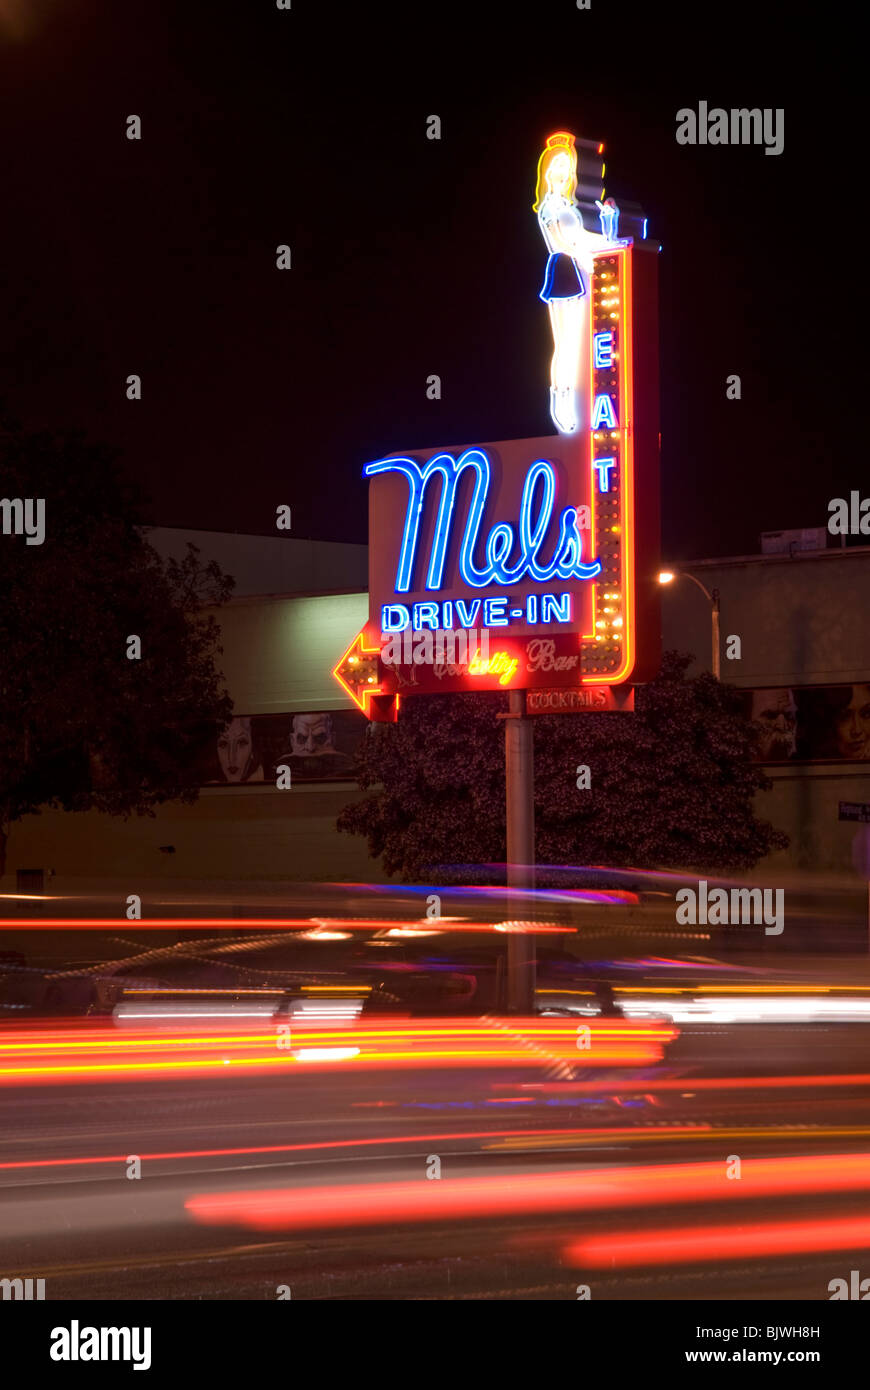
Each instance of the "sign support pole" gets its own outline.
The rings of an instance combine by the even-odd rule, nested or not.
[[[528,919],[528,905],[520,909],[520,901],[511,890],[535,888],[533,724],[526,714],[526,691],[509,692],[510,708],[505,720],[507,871],[509,919]],[[507,939],[507,1011],[512,1014],[531,1015],[534,1007],[535,981],[535,936],[525,932],[509,932]]]

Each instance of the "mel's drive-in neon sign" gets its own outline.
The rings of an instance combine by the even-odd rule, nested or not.
[[[616,684],[650,677],[658,663],[658,484],[657,243],[646,240],[646,221],[635,217],[631,235],[617,237],[620,210],[600,182],[602,145],[560,132],[549,138],[539,161],[534,208],[547,253],[538,298],[546,305],[554,349],[550,365],[549,413],[558,433],[534,438],[398,452],[369,463],[369,622],[334,671],[342,686],[371,718],[392,718],[398,696],[437,691]],[[461,631],[485,636],[485,657],[478,647],[463,659],[411,658],[409,639]],[[600,232],[584,226],[583,213],[599,217]]]

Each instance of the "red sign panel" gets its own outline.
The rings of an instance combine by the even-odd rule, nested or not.
[[[635,708],[634,687],[586,686],[578,689],[564,688],[529,690],[526,696],[526,714],[541,714],[614,711],[633,712]]]

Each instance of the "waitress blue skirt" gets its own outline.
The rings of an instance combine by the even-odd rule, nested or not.
[[[548,302],[554,299],[575,298],[586,294],[586,288],[576,263],[569,255],[563,252],[550,253],[548,260],[543,284],[539,296],[542,301]]]

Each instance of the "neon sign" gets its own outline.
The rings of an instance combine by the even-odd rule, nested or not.
[[[618,230],[619,209],[612,196],[602,200],[596,200],[596,206],[599,210],[599,215],[602,235],[608,240],[613,241],[617,240]]]
[[[595,398],[592,415],[591,427],[594,431],[604,425],[613,430],[618,427],[618,422],[614,412],[612,400],[608,394],[598,394]]]
[[[658,557],[657,243],[644,240],[617,239],[619,210],[600,185],[602,145],[559,132],[549,138],[539,160],[535,210],[548,255],[540,297],[548,305],[554,349],[550,367],[550,414],[559,434],[440,449],[400,451],[365,465],[369,488],[369,615],[361,645],[350,649],[335,673],[347,693],[374,718],[391,718],[400,695],[476,689],[609,686],[651,677],[659,663]],[[465,662],[400,660],[392,644],[390,662],[373,654],[396,633],[452,633],[454,628],[497,634],[492,656],[479,650]],[[642,225],[634,204],[623,216],[632,231]]]
[[[598,477],[598,485],[599,491],[605,493],[610,491],[610,471],[616,467],[617,460],[612,457],[595,459],[593,465]]]
[[[549,136],[538,163],[534,209],[548,255],[542,287],[538,296],[548,307],[554,347],[550,373],[550,415],[559,433],[571,435],[586,425],[588,414],[588,354],[589,310],[594,253],[615,237],[617,210],[611,198],[598,203],[602,234],[586,231],[577,201],[578,163],[575,137],[564,131]]]
[[[388,472],[398,472],[408,480],[409,494],[395,583],[396,593],[409,592],[416,554],[426,485],[436,473],[443,481],[426,582],[427,590],[441,589],[459,478],[467,467],[474,471],[474,486],[459,553],[459,572],[464,583],[475,589],[495,583],[512,586],[527,577],[537,582],[549,582],[552,578],[590,580],[601,572],[600,561],[582,562],[582,540],[576,507],[566,507],[559,516],[559,536],[549,564],[539,563],[538,555],[552,520],[557,478],[551,463],[538,459],[527,471],[523,487],[519,523],[519,555],[513,565],[508,561],[518,541],[512,526],[503,522],[491,528],[485,547],[487,565],[479,569],[473,558],[490,487],[491,473],[489,458],[483,450],[474,448],[466,450],[458,459],[443,452],[432,457],[423,467],[411,458],[388,458],[366,465],[363,475],[371,477]],[[538,491],[543,492],[533,521],[535,498]],[[484,616],[485,626],[499,623]]]
[[[505,595],[474,601],[467,607],[460,599],[455,602],[457,614],[469,629],[480,615],[484,629],[507,626],[514,620],[529,626],[554,623],[571,624],[574,619],[571,593],[527,594],[524,599],[514,601]],[[382,634],[393,634],[406,631],[445,631],[451,629],[453,601],[447,599],[443,602],[416,603],[410,606],[394,603],[382,604],[380,610],[380,629]]]
[[[518,659],[503,651],[499,651],[489,658],[482,658],[478,652],[472,657],[468,667],[469,675],[498,675],[500,685],[508,685],[516,673],[518,666]]]
[[[613,364],[613,332],[600,332],[593,335],[593,360],[595,369],[609,369]]]

